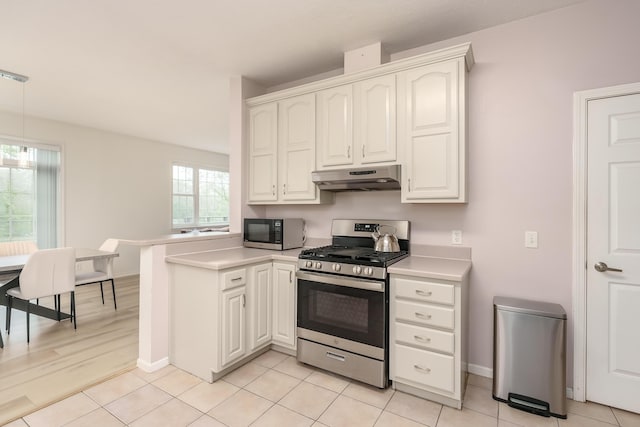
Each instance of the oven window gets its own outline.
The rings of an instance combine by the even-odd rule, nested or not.
[[[348,329],[360,333],[366,333],[368,329],[368,303],[367,299],[317,290],[313,290],[309,292],[310,306],[316,308],[310,311],[310,321],[319,322],[339,328]]]
[[[386,317],[385,296],[384,292],[379,292],[329,284],[298,278],[298,327],[378,347],[384,347],[386,334],[385,321]]]

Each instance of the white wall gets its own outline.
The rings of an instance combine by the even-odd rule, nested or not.
[[[64,230],[61,244],[76,247],[97,247],[108,237],[133,239],[154,237],[171,233],[171,192],[172,162],[179,161],[228,169],[228,155],[187,148],[43,119],[27,118],[25,124],[25,138],[62,146],[63,157],[63,187]],[[119,250],[121,256],[115,260],[114,267],[116,276],[139,273],[139,254],[137,248],[122,246]],[[16,135],[20,116],[0,112],[0,135]]]
[[[270,207],[267,211],[268,216],[300,216],[306,219],[310,237],[327,237],[330,233],[330,218],[349,217],[409,219],[412,224],[412,242],[427,244],[449,244],[451,229],[463,229],[463,244],[472,248],[473,265],[470,296],[470,364],[492,368],[492,298],[496,295],[515,296],[561,303],[569,315],[568,380],[572,384],[572,297],[571,293],[572,167],[572,98],[574,91],[640,81],[640,58],[638,54],[640,3],[634,0],[596,0],[394,55],[391,61],[468,41],[472,42],[476,63],[470,74],[469,115],[469,203],[465,205],[414,205],[400,204],[399,192],[345,193],[337,195],[335,204],[328,206]],[[539,249],[524,248],[524,230],[539,231]]]

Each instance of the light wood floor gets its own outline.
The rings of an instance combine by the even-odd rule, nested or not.
[[[6,307],[0,307],[0,323],[5,344],[4,349],[0,349],[0,425],[76,393],[90,386],[135,367],[138,351],[139,280],[138,276],[116,279],[116,290],[118,309],[114,310],[112,294],[110,283],[105,284],[105,305],[101,303],[99,285],[87,285],[76,289],[77,331],[69,320],[60,322],[32,315],[30,345],[26,343],[26,317],[24,312],[16,310],[12,311],[11,334],[7,336],[5,330]],[[62,310],[69,312],[69,296],[62,296]],[[40,305],[53,306],[53,298],[40,299]]]

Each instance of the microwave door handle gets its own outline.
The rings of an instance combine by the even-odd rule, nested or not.
[[[295,273],[297,278],[310,281],[354,288],[380,292],[384,292],[384,282],[370,281],[326,275],[306,272],[302,271],[299,271]]]

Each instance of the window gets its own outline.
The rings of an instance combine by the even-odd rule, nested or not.
[[[186,227],[217,226],[229,225],[229,173],[225,171],[179,165],[173,165],[173,209],[172,214],[173,228],[177,229]]]
[[[6,139],[0,139],[0,241],[33,241],[41,248],[52,248],[57,246],[57,234],[59,195],[60,154],[56,147],[50,147],[18,145],[13,141]]]

